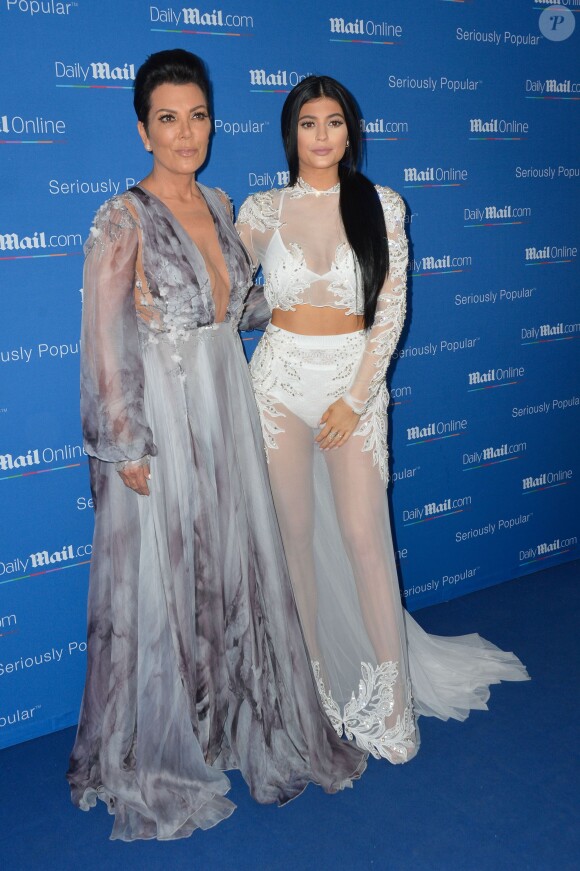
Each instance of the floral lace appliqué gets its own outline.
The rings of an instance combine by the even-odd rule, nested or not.
[[[398,662],[388,661],[374,667],[369,663],[361,663],[361,678],[356,697],[354,692],[341,713],[339,706],[325,686],[320,671],[320,664],[313,660],[312,665],[319,694],[328,717],[339,736],[344,733],[349,740],[355,740],[358,746],[377,758],[385,758],[395,764],[407,761],[416,751],[415,723],[409,686],[406,690],[406,702],[403,712],[397,715],[394,725],[387,727],[386,720],[392,716],[394,707],[394,690],[398,676]]]
[[[285,417],[284,413],[279,410],[271,394],[278,380],[276,373],[277,369],[275,365],[276,355],[266,332],[265,333],[252,357],[250,364],[250,371],[253,383],[255,397],[258,408],[267,460],[269,450],[277,449],[276,436],[284,432],[283,428],[276,423],[275,418]],[[294,371],[286,372],[294,383],[298,379],[298,373]]]
[[[330,272],[330,281],[327,289],[333,293],[335,298],[334,307],[345,309],[345,315],[362,315],[364,311],[361,274],[359,265],[348,242],[338,244]]]
[[[94,221],[84,247],[85,257],[97,243],[103,251],[109,241],[117,241],[125,230],[131,229],[137,226],[135,221],[125,205],[121,197],[113,197],[99,207],[95,215]]]
[[[373,465],[378,465],[381,478],[386,484],[389,480],[389,474],[388,463],[389,457],[387,437],[387,408],[389,401],[389,395],[384,378],[378,387],[372,401],[365,412],[361,417],[360,422],[354,434],[364,438],[363,451],[372,451]]]
[[[299,176],[296,184],[291,189],[290,197],[293,199],[301,198],[307,195],[312,195],[316,197],[333,195],[340,193],[340,182],[330,188],[325,190],[320,190],[315,188]]]
[[[265,278],[264,293],[270,309],[278,308],[285,311],[294,310],[296,306],[304,302],[303,293],[310,285],[310,279],[308,275],[303,252],[300,246],[292,242],[285,250],[285,255],[278,260],[273,269],[266,274]]]
[[[273,196],[276,191],[272,190],[269,190],[260,192],[248,197],[239,210],[238,219],[239,222],[248,224],[252,230],[263,233],[267,230],[273,230],[278,229],[281,225],[278,215],[278,211],[273,204]]]

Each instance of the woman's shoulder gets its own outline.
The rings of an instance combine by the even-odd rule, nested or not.
[[[404,221],[406,211],[406,207],[403,199],[399,193],[387,186],[375,185],[387,224],[391,225],[398,222]]]
[[[401,196],[398,192],[387,186],[383,185],[375,184],[375,188],[379,196],[379,198],[384,207],[390,205],[399,207],[404,206],[403,200]]]
[[[275,229],[281,225],[278,219],[278,207],[282,189],[278,188],[260,191],[250,195],[244,201],[238,212],[238,222],[250,224],[253,229],[263,232],[267,229]]]
[[[218,187],[213,188],[213,189],[218,198],[229,214],[230,218],[233,218],[233,206],[232,201],[229,195],[222,189]]]
[[[109,241],[115,242],[123,234],[136,228],[137,222],[134,207],[131,201],[129,191],[122,194],[118,194],[107,200],[98,208],[94,216],[86,246],[90,249],[94,243],[98,241],[103,244]]]
[[[282,188],[271,188],[273,189],[262,190],[249,195],[244,201],[241,208],[247,207],[249,208],[266,210],[279,201]]]
[[[134,209],[130,192],[128,191],[118,194],[105,201],[97,210],[95,214],[93,223],[97,225],[111,223],[122,226],[134,226],[136,222],[133,215]]]
[[[227,214],[230,219],[233,217],[233,206],[231,198],[222,188],[216,186],[214,187],[209,187],[198,182],[197,185],[201,190],[204,196],[211,201],[217,200],[222,207],[226,210]]]

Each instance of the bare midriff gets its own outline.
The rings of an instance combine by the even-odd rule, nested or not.
[[[297,305],[294,311],[287,311],[276,308],[272,312],[271,322],[275,326],[287,331],[303,335],[335,335],[355,332],[364,329],[364,320],[362,316],[352,314],[348,315],[339,309],[328,307],[318,307],[305,304]]]

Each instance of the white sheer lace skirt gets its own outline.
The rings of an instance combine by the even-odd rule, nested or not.
[[[490,683],[528,678],[524,667],[513,654],[504,652],[477,635],[446,639],[427,635],[402,607],[385,491],[388,459],[386,433],[387,390],[385,385],[363,415],[353,435],[343,447],[322,452],[314,442],[322,414],[352,383],[364,346],[364,332],[327,336],[303,336],[269,325],[256,350],[250,367],[261,420],[274,499],[297,603],[319,690],[326,711],[336,729],[376,757],[385,757],[395,764],[413,758],[420,742],[415,718],[420,714],[464,719],[472,708],[485,708]]]

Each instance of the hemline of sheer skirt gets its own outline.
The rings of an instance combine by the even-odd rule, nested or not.
[[[345,737],[376,758],[383,758],[394,764],[404,763],[414,758],[420,748],[420,737],[417,721],[420,716],[431,716],[446,721],[452,718],[463,723],[473,710],[488,710],[487,703],[491,694],[490,687],[503,681],[521,681],[530,679],[525,667],[514,653],[502,650],[476,633],[451,637],[442,637],[426,633],[409,613],[405,611],[405,622],[412,700],[412,713],[405,710],[394,736],[383,721],[383,730],[379,726],[380,721],[370,703],[363,708],[359,703],[365,692],[371,701],[374,693],[375,702],[385,698],[385,690],[373,676],[381,668],[373,669],[370,663],[361,663],[362,676],[358,688],[358,698],[353,690],[350,701],[342,708],[336,703],[320,674],[320,665],[316,660],[312,663],[317,685],[323,706],[338,735]],[[357,717],[353,723],[353,711]]]
[[[387,466],[386,428],[386,395],[377,394],[367,412],[374,424],[366,431],[361,424],[346,444],[337,450],[319,451],[315,443],[319,422],[327,407],[348,389],[362,353],[357,334],[323,337],[294,334],[270,325],[259,342],[250,366],[262,427],[276,509],[310,658],[318,667],[316,682],[323,705],[338,735],[351,737],[364,751],[400,764],[415,755],[419,742],[414,719],[420,715],[464,720],[472,709],[486,709],[490,685],[503,680],[528,680],[526,669],[514,654],[505,652],[476,634],[447,638],[428,635],[402,606],[382,468]],[[329,358],[329,344],[335,357]]]
[[[505,681],[521,681],[531,679],[524,665],[514,653],[502,650],[494,644],[476,633],[459,636],[443,637],[426,633],[409,613],[405,611],[405,625],[407,634],[409,663],[416,716],[433,716],[443,720],[453,719],[464,721],[472,710],[488,710],[487,703],[490,696],[490,686]]]
[[[136,840],[155,840],[166,841],[187,838],[197,829],[208,830],[229,817],[236,810],[236,805],[220,793],[209,793],[206,799],[201,800],[198,808],[188,808],[180,819],[164,822],[152,817],[148,817],[123,802],[119,802],[115,796],[103,786],[86,788],[78,803],[80,809],[87,812],[96,806],[98,799],[107,806],[108,813],[116,819],[109,839],[130,842]]]
[[[142,500],[124,486],[112,463],[91,458],[90,466],[97,508],[89,597],[87,684],[68,776],[73,803],[86,809],[100,797],[114,814],[113,840],[174,839],[188,836],[197,828],[210,828],[233,812],[225,770],[239,770],[256,802],[284,805],[313,783],[331,794],[352,785],[366,767],[366,754],[338,739],[323,713],[310,670],[271,501],[254,398],[241,342],[229,323],[173,347],[168,342],[148,343],[142,348],[145,383],[144,408],[160,449],[152,462],[151,495]]]
[[[80,798],[73,801],[81,811],[88,812],[97,805],[97,801],[101,801],[106,805],[108,813],[115,818],[113,828],[108,840],[120,840],[128,843],[137,840],[152,840],[167,841],[190,837],[198,828],[205,831],[214,827],[233,814],[237,808],[236,804],[226,797],[232,787],[229,782],[223,794],[209,790],[207,796],[200,796],[197,808],[187,808],[178,820],[161,821],[153,816],[146,816],[140,811],[119,799],[110,791],[103,786],[96,787],[90,786],[85,788]],[[295,788],[291,794],[271,800],[253,796],[258,804],[275,804],[278,808],[282,808],[299,798],[309,785],[320,786],[314,780],[308,780]],[[366,756],[361,756],[361,761],[350,777],[325,788],[326,794],[333,794],[353,787],[353,782],[361,777],[367,765]],[[233,766],[223,772],[238,770]]]

